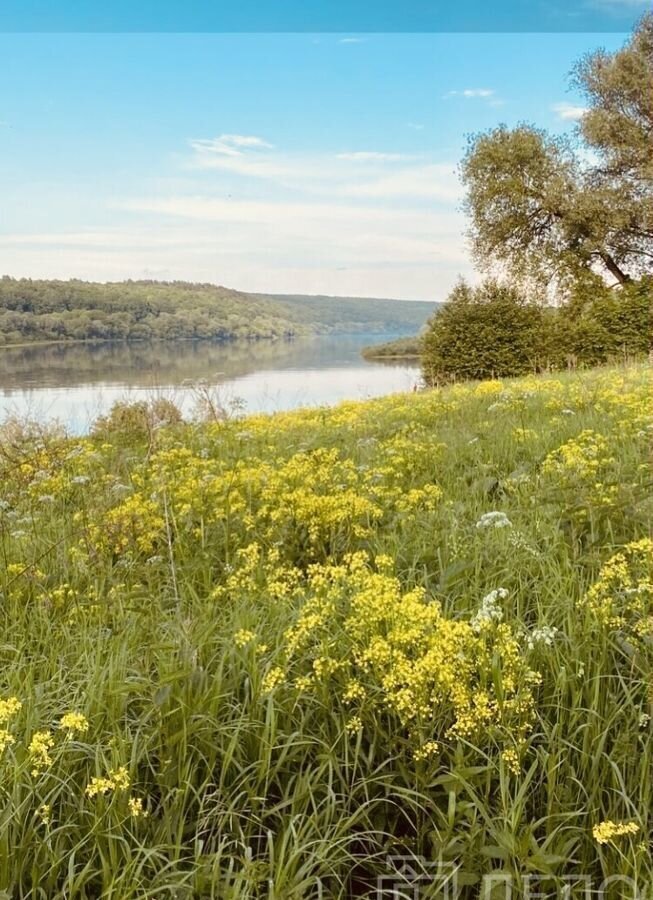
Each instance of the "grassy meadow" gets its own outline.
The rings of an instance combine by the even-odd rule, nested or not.
[[[106,423],[85,439],[6,422],[0,436],[0,614],[0,896],[38,900],[57,898],[272,900],[372,897],[444,897],[443,878],[457,883],[459,898],[504,899],[511,878],[514,897],[588,895],[560,893],[571,878],[585,874],[598,898],[601,881],[612,878],[604,898],[630,897],[653,886],[651,811],[653,803],[653,616],[650,447],[653,428],[650,375],[643,365],[497,382],[491,381],[312,410],[204,423],[178,423],[144,432]],[[407,861],[423,877],[421,893],[384,893],[378,888]]]

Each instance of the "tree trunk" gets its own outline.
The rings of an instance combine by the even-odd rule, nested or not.
[[[621,284],[627,283],[631,280],[629,275],[623,272],[611,256],[606,253],[601,253],[600,257],[608,270],[617,280]]]

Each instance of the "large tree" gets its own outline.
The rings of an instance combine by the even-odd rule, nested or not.
[[[471,221],[470,234],[477,262],[484,268],[502,267],[518,278],[563,281],[584,276],[587,271],[600,271],[620,283],[652,269],[653,252],[653,14],[648,14],[640,21],[627,45],[613,55],[601,50],[580,60],[573,77],[587,99],[588,109],[580,121],[579,136],[585,146],[578,151],[568,139],[556,137],[525,123],[511,130],[504,126],[472,138],[462,164],[462,177],[467,189],[467,208]]]

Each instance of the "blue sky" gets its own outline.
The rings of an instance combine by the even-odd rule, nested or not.
[[[525,120],[555,131],[572,131],[582,112],[582,99],[568,89],[567,74],[576,58],[595,47],[618,48],[628,35],[620,33],[497,34],[0,34],[0,272],[18,276],[112,279],[144,277],[212,281],[245,290],[347,294],[442,300],[459,274],[471,274],[456,168],[469,133]],[[632,3],[632,20],[640,9]]]

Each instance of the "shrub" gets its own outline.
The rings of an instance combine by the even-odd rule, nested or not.
[[[653,345],[653,278],[644,277],[617,289],[611,289],[598,284],[590,297],[580,294],[572,297],[569,304],[561,308],[558,314],[558,356],[566,351],[567,361],[573,364],[591,366],[619,359],[629,359],[647,354]]]
[[[481,379],[491,377],[517,376],[540,368],[545,350],[547,325],[543,311],[538,305],[525,299],[515,288],[490,279],[474,289],[462,279],[453,290],[446,305],[432,318],[424,338],[422,362],[424,379],[429,383],[462,379]]]
[[[175,403],[163,396],[145,401],[116,401],[106,415],[98,417],[93,424],[91,434],[117,442],[136,440],[151,440],[155,431],[161,427],[182,423],[182,415]]]

